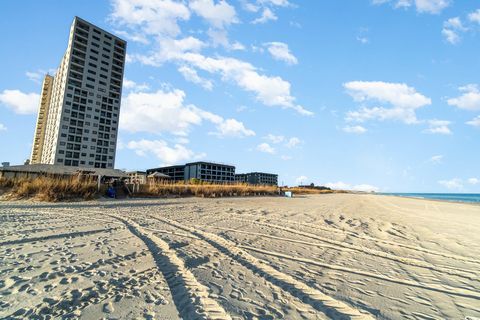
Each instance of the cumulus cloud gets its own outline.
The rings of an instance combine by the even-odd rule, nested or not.
[[[351,121],[363,122],[369,120],[397,120],[409,124],[418,123],[415,111],[419,108],[431,104],[431,99],[419,93],[412,87],[410,87],[403,83],[392,83],[377,81],[353,81],[348,82],[343,85],[349,95],[357,102],[364,103],[371,101],[389,104],[393,107],[389,108],[381,107],[363,107],[356,111],[350,111],[347,113],[346,120]]]
[[[287,63],[288,64],[293,65],[298,63],[298,61],[296,57],[291,53],[287,44],[286,43],[278,42],[269,42],[263,44],[267,49],[273,58],[276,60],[282,61]]]
[[[362,126],[356,125],[358,126],[345,126],[343,129],[344,132],[356,134],[362,134],[368,131],[367,130],[367,129]]]
[[[281,135],[277,135],[269,134],[263,138],[275,144],[276,144],[283,142],[285,139],[285,137]]]
[[[456,44],[460,42],[461,38],[460,33],[464,32],[468,30],[465,26],[464,28],[462,21],[459,17],[455,17],[449,19],[445,21],[443,25],[442,34],[448,42],[452,44]]]
[[[150,140],[142,139],[137,141],[131,141],[126,145],[128,149],[134,150],[137,155],[144,157],[146,157],[150,155],[154,155],[156,157],[162,162],[161,165],[170,165],[187,161],[196,160],[206,157],[206,153],[196,153],[188,148],[181,144],[177,144],[170,146],[166,141],[162,140]]]
[[[480,92],[478,84],[470,84],[459,88],[459,91],[463,93],[459,97],[448,99],[447,103],[452,106],[455,106],[461,109],[473,111],[477,111],[480,110]]]
[[[0,131],[6,131],[7,129],[7,128],[4,124],[0,123]]]
[[[275,149],[267,143],[260,143],[256,148],[256,150],[265,153],[273,154],[275,153]]]
[[[204,19],[213,26],[217,28],[223,28],[233,23],[237,23],[238,19],[236,13],[235,8],[223,0],[221,0],[216,3],[212,0],[191,0],[189,4],[190,9],[198,15]]]
[[[480,127],[480,116],[478,116],[476,117],[471,120],[466,122],[466,124],[476,127]]]
[[[136,0],[112,0],[113,11],[110,16],[113,21],[121,25],[125,25],[130,27],[139,25],[143,33],[156,36],[161,35],[176,36],[181,32],[178,23],[179,20],[188,20],[190,17],[190,12],[188,8],[184,3],[171,0],[158,0],[154,1]]]
[[[415,6],[417,12],[421,13],[438,14],[450,5],[451,0],[372,0],[372,3],[378,5],[388,3],[393,3],[394,8],[408,8],[412,6]]]
[[[297,137],[293,137],[291,138],[286,142],[285,146],[288,148],[293,148],[297,146],[303,142],[298,138]]]
[[[0,103],[11,109],[18,114],[34,114],[37,112],[39,103],[40,95],[36,93],[25,93],[19,90],[5,90],[0,93]]]
[[[145,83],[139,84],[132,80],[128,80],[125,76],[123,80],[123,84],[122,88],[128,91],[144,91],[149,89],[149,85]]]
[[[255,136],[255,131],[245,128],[243,123],[234,119],[227,119],[217,124],[217,131],[212,134],[222,137],[242,137]]]
[[[361,192],[378,192],[381,190],[377,187],[372,185],[366,184],[351,185],[351,184],[340,181],[336,182],[330,182],[325,184],[326,187],[336,190],[349,190]]]
[[[446,188],[450,190],[458,190],[463,189],[463,183],[461,179],[457,178],[452,178],[454,179],[446,180],[442,180],[438,181],[439,184]]]
[[[203,78],[199,76],[196,70],[187,66],[183,65],[178,68],[178,70],[183,76],[187,81],[194,83],[199,85],[205,89],[210,91],[213,89],[213,85],[212,81]]]
[[[427,122],[429,126],[428,128],[424,130],[424,133],[437,134],[448,135],[452,134],[451,130],[450,130],[449,126],[451,123],[450,121],[433,119],[434,120],[428,120]]]
[[[480,24],[480,9],[475,10],[477,11],[472,12],[468,15],[468,19],[472,22]]]
[[[176,89],[171,91],[167,91],[159,90],[153,93],[133,92],[125,96],[122,101],[122,110],[120,118],[120,129],[132,132],[147,132],[156,134],[160,134],[164,132],[179,136],[186,136],[193,125],[200,125],[204,120],[213,123],[217,129],[216,135],[224,137],[230,137],[251,136],[255,134],[252,130],[245,128],[244,124],[234,119],[224,119],[220,116],[204,110],[193,105],[187,105],[184,103],[185,93],[180,90]]]
[[[480,179],[476,178],[470,178],[467,180],[469,184],[475,185],[480,184]]]
[[[276,21],[278,18],[273,11],[269,8],[264,8],[262,12],[261,16],[252,21],[252,24],[263,24],[268,22],[269,21]]]
[[[186,63],[188,63],[195,67],[211,73],[219,73],[222,77],[222,79],[235,82],[238,86],[247,91],[254,93],[258,101],[268,106],[277,106],[288,109],[292,109],[302,115],[311,116],[312,112],[295,103],[295,99],[290,92],[290,83],[279,77],[271,77],[258,73],[257,69],[249,63],[234,58],[218,57],[215,58],[207,57],[197,53],[186,53],[180,58]]]

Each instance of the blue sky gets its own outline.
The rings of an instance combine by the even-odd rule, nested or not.
[[[45,72],[54,73],[66,48],[70,24],[75,14],[128,40],[128,62],[126,66],[116,167],[124,169],[144,169],[164,164],[183,163],[199,159],[235,164],[238,172],[259,171],[278,173],[280,182],[289,184],[313,182],[339,188],[407,192],[480,192],[480,55],[480,2],[452,0],[354,0],[346,1],[250,0],[190,0],[32,1],[2,1],[0,5],[0,35],[3,42],[0,52],[0,160],[18,164],[29,158],[42,77]]]

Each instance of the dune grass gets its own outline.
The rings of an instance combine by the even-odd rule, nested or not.
[[[135,196],[140,197],[152,197],[185,196],[208,197],[206,198],[215,197],[242,196],[257,196],[278,195],[278,188],[275,186],[262,186],[243,184],[223,184],[201,183],[194,183],[196,184],[177,182],[179,183],[166,183],[158,182],[158,183],[142,185],[141,184],[139,192],[135,193]]]
[[[52,202],[79,199],[87,200],[95,198],[97,195],[97,184],[95,180],[85,179],[80,180],[76,177],[64,178],[42,177],[32,179],[28,178],[9,179],[5,178],[0,178],[0,187],[5,194],[5,198],[10,200],[21,199],[26,199],[33,198],[40,201],[47,201]]]

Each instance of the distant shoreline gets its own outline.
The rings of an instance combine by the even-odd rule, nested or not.
[[[421,200],[426,200],[439,202],[456,203],[480,205],[480,194],[474,193],[460,193],[454,194],[456,193],[376,193],[376,195],[391,196],[405,198]],[[440,197],[445,196],[445,199]],[[471,197],[471,199],[467,198]]]

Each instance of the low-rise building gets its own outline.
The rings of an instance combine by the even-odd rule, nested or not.
[[[185,165],[185,181],[188,181],[192,179],[198,179],[202,181],[212,182],[219,183],[231,183],[235,181],[235,167],[231,165],[217,163],[207,162],[193,162]]]
[[[173,165],[175,166],[170,166],[164,167],[154,168],[146,170],[146,174],[148,175],[152,174],[156,172],[164,174],[169,176],[171,180],[171,181],[176,182],[181,181],[185,181],[185,174],[184,176],[185,169],[185,165]]]
[[[250,172],[252,173],[236,174],[235,175],[235,181],[237,182],[246,183],[254,185],[273,185],[277,186],[278,184],[278,176],[277,174],[273,174],[260,172]]]
[[[183,165],[179,165],[156,168],[149,169],[146,171],[147,175],[157,172],[170,176],[172,181],[189,181],[192,179],[196,179],[207,182],[222,183],[231,183],[235,181],[235,167],[231,165],[209,162],[193,162]]]

